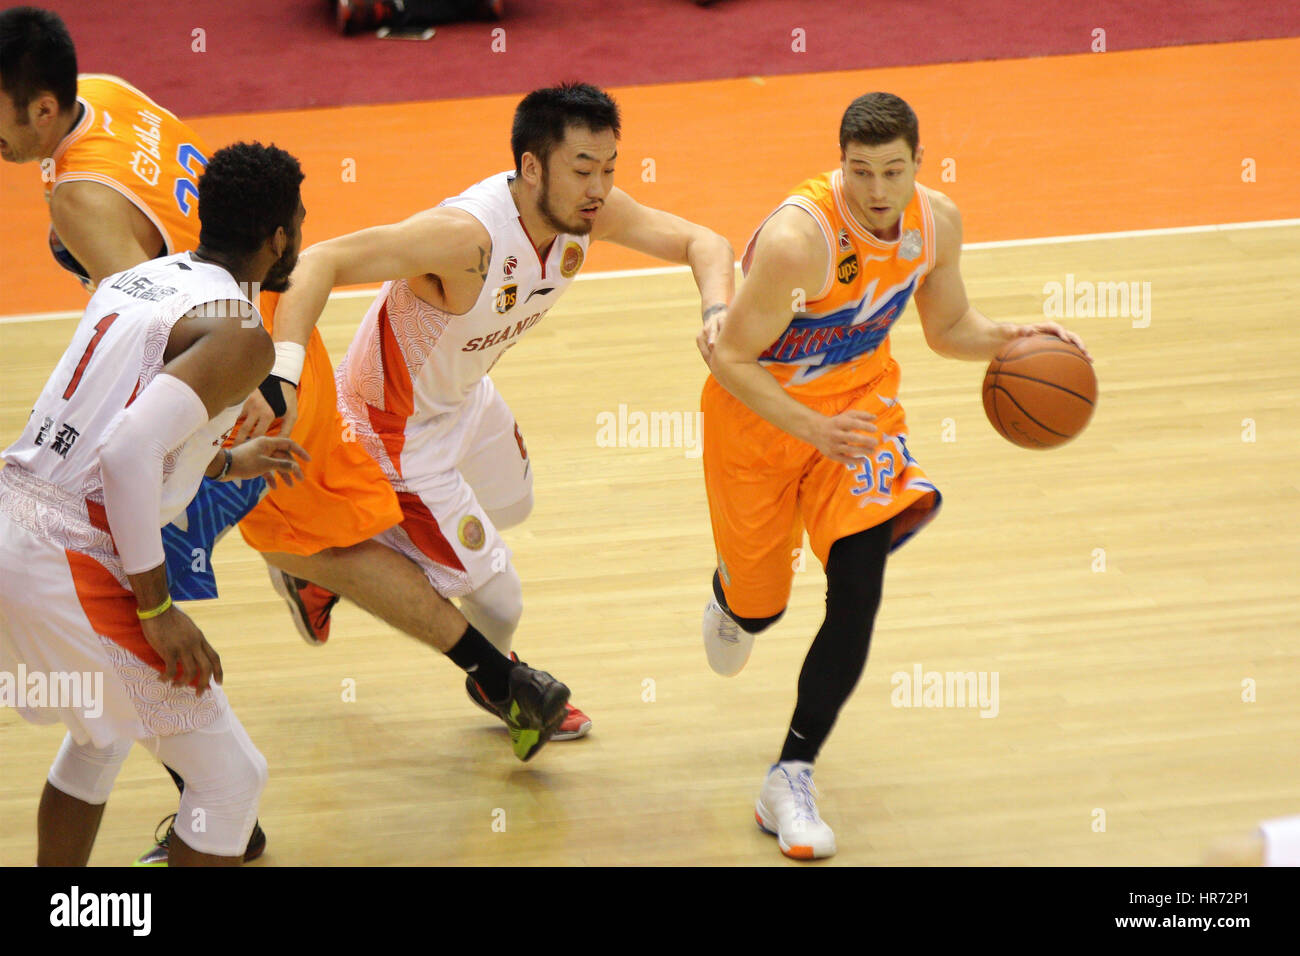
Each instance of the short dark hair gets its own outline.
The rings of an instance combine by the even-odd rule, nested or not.
[[[200,243],[205,249],[243,258],[254,255],[280,226],[291,232],[300,201],[300,185],[305,177],[296,158],[273,145],[239,142],[218,150],[212,157],[198,182],[199,198]]]
[[[44,90],[55,94],[61,112],[71,110],[76,104],[78,74],[75,47],[64,23],[56,13],[31,7],[16,7],[0,12],[0,85],[20,112],[25,111],[31,100]]]
[[[621,131],[619,108],[613,99],[601,89],[586,83],[566,83],[559,86],[535,90],[524,97],[516,109],[512,127],[511,144],[517,172],[521,171],[522,155],[530,151],[545,165],[555,147],[563,141],[567,128],[571,126],[582,126],[596,133],[610,128],[617,140]]]
[[[840,128],[839,141],[842,154],[850,142],[870,146],[880,146],[900,138],[908,144],[914,158],[919,140],[919,129],[917,117],[911,107],[903,100],[894,94],[883,92],[871,92],[863,95],[854,100],[845,111]]]

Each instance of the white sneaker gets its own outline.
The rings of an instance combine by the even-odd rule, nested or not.
[[[836,851],[833,831],[819,816],[815,800],[816,791],[812,780],[813,766],[808,762],[788,761],[773,765],[763,784],[756,806],[755,820],[763,831],[777,836],[779,848],[787,856],[795,859],[806,860],[832,856]]]
[[[716,673],[723,676],[734,676],[743,669],[751,653],[754,642],[754,636],[746,632],[721,608],[716,599],[712,599],[704,611],[702,627],[704,644],[709,664]]]

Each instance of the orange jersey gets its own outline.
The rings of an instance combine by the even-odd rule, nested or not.
[[[47,201],[66,182],[89,181],[106,185],[121,194],[146,216],[162,236],[163,248],[149,251],[157,255],[194,250],[198,245],[199,231],[197,182],[211,154],[205,142],[185,123],[125,81],[110,75],[84,74],[78,77],[78,100],[81,118],[53,152],[54,176],[45,189]],[[64,247],[51,227],[49,245],[61,265],[87,280],[87,272]]]
[[[793,314],[789,325],[758,359],[791,393],[810,397],[846,392],[876,378],[890,367],[889,331],[935,263],[935,226],[929,198],[919,185],[901,217],[899,239],[889,242],[874,237],[849,211],[843,185],[841,169],[804,180],[777,209],[793,204],[811,215],[819,226],[830,252],[827,272],[821,288],[807,297],[804,310]],[[761,224],[747,245],[741,267],[747,273]]]
[[[88,73],[78,78],[78,99],[83,115],[54,152],[54,180],[47,188],[47,198],[65,182],[90,181],[106,185],[123,195],[156,226],[164,243],[157,255],[196,250],[199,244],[198,181],[211,155],[206,143],[182,121],[121,78]],[[312,330],[299,389],[299,408],[291,436],[309,452],[311,461],[303,465],[306,480],[272,490],[239,524],[246,539],[259,550],[309,554],[331,547],[345,547],[367,539],[403,520],[395,494],[360,444],[348,439],[337,409],[332,365],[318,330]],[[50,231],[51,247],[60,264],[88,280],[86,271]],[[272,332],[278,294],[262,291],[257,302],[266,330]]]

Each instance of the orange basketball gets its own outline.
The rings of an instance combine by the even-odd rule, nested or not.
[[[1097,400],[1097,384],[1092,365],[1075,345],[1051,335],[1040,334],[1016,338],[1004,346],[988,367],[983,385],[983,401],[987,416],[999,433],[1016,445],[1028,448],[1049,448],[1064,444],[1082,431],[1090,420]]]

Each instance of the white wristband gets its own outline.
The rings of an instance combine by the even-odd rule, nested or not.
[[[275,352],[275,362],[270,374],[286,380],[297,386],[300,382],[306,354],[305,347],[294,342],[276,342],[274,346]]]

